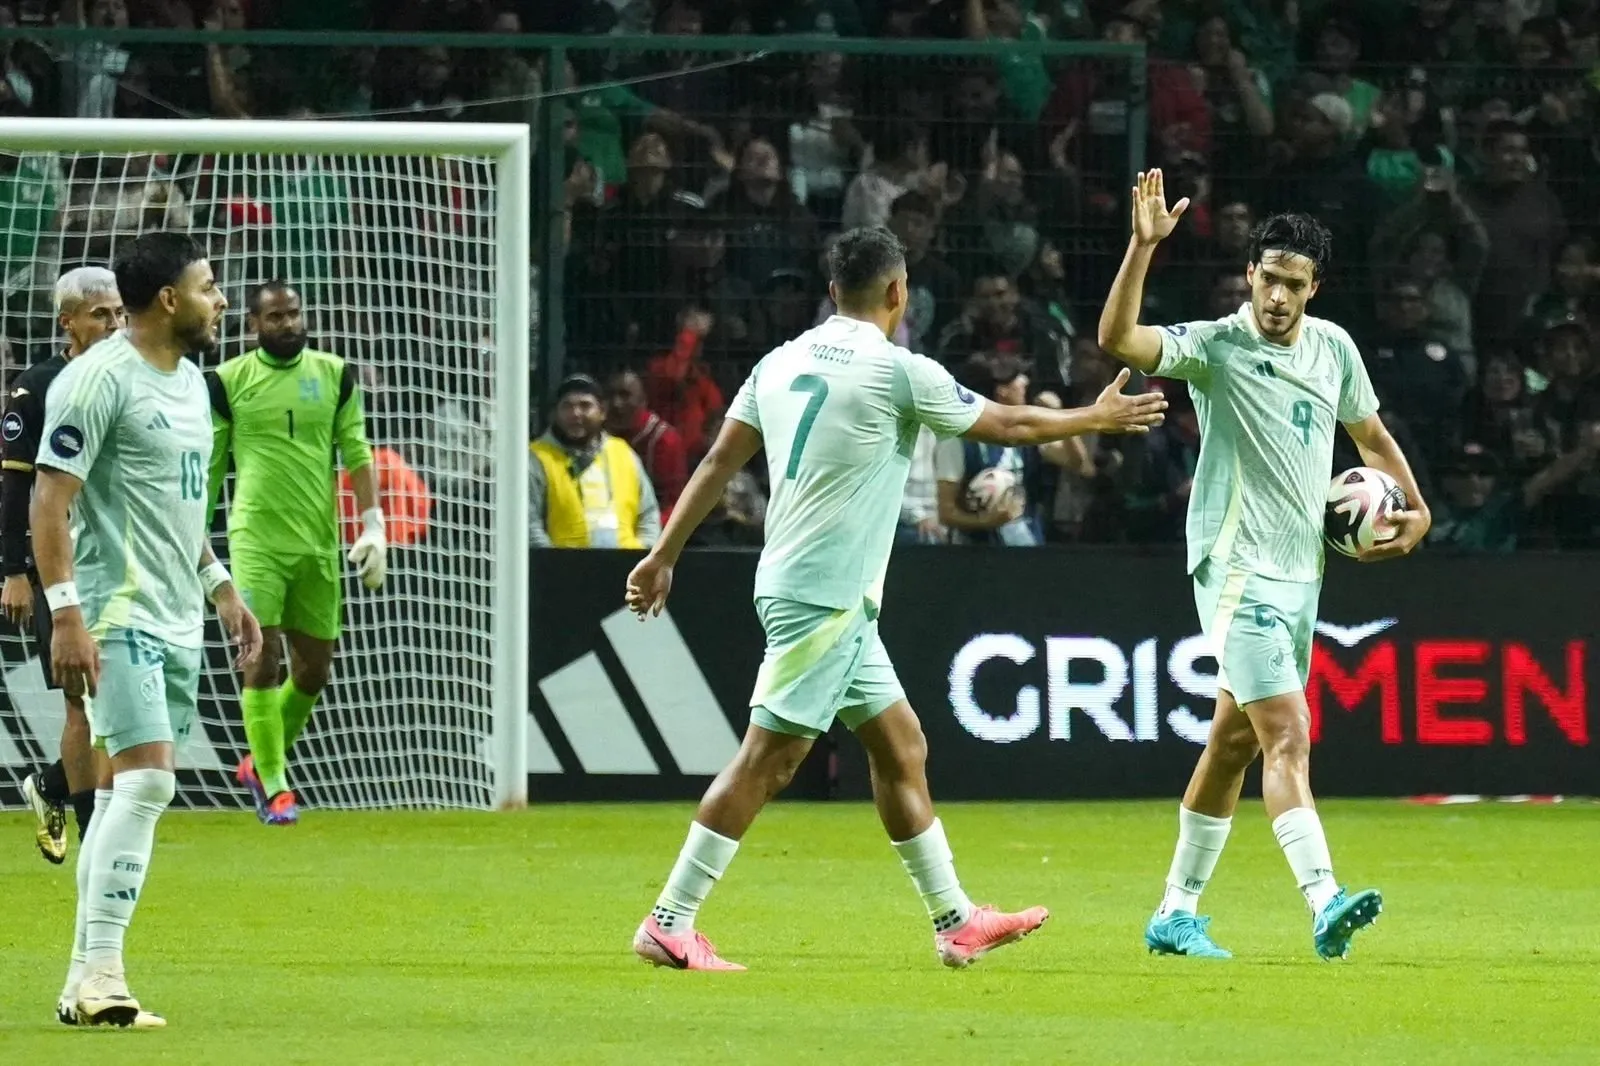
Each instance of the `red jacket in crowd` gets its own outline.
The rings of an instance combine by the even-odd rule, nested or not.
[[[652,482],[660,507],[663,522],[668,517],[687,480],[688,453],[681,434],[661,417],[648,409],[638,410],[627,433],[627,439],[639,457]]]
[[[678,431],[686,452],[694,452],[703,443],[707,417],[724,409],[723,395],[704,364],[697,358],[702,340],[700,332],[686,328],[680,330],[672,350],[649,360],[645,377],[645,388],[649,408]]]

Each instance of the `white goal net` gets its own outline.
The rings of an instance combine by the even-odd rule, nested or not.
[[[526,224],[527,205],[503,204],[506,154],[442,153],[419,144],[416,154],[340,154],[321,146],[270,145],[274,150],[103,151],[71,139],[55,150],[0,150],[0,254],[4,254],[4,351],[6,381],[64,344],[52,308],[52,288],[61,272],[83,265],[108,265],[121,243],[153,229],[183,230],[202,241],[230,304],[219,350],[200,357],[205,368],[254,348],[246,327],[246,297],[262,281],[284,279],[303,295],[311,346],[347,357],[363,387],[391,545],[388,581],[373,593],[346,574],[344,626],[330,685],[290,755],[291,785],[311,807],[512,806],[523,796],[514,757],[498,755],[495,746],[517,737],[494,717],[519,689],[503,672],[521,670],[524,656],[496,655],[497,643],[514,631],[496,616],[527,609],[511,544],[503,543],[494,519],[524,469],[509,461],[501,424],[521,419],[516,446],[525,455],[526,404],[496,405],[496,374],[527,380],[527,262],[505,262],[501,226]],[[34,636],[0,621],[0,803],[16,803],[21,777],[56,757],[63,715],[59,694],[45,691]],[[238,705],[238,679],[212,617],[200,697],[202,724],[179,752],[180,804],[233,808],[249,801],[232,772],[247,748]],[[214,526],[214,545],[224,559],[226,490]],[[508,312],[521,313],[520,337],[502,335]],[[355,522],[347,478],[340,477],[342,512]],[[346,549],[355,533],[349,524],[339,531]],[[515,166],[526,167],[525,139]]]

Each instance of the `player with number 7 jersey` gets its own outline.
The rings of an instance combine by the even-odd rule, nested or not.
[[[228,513],[228,536],[235,581],[261,623],[265,640],[262,655],[245,674],[241,706],[251,753],[240,765],[235,776],[249,790],[263,824],[284,825],[298,821],[298,801],[288,782],[287,757],[329,676],[342,615],[342,576],[334,456],[348,469],[365,528],[349,555],[367,589],[377,589],[384,579],[386,543],[361,395],[352,367],[339,356],[309,347],[299,293],[286,282],[268,282],[250,295],[248,324],[260,346],[226,362],[208,375],[214,432],[209,494],[216,500],[232,456],[236,474]],[[289,645],[289,677],[280,684],[281,645]]]
[[[837,718],[855,733],[867,751],[877,806],[884,828],[927,909],[940,962],[959,968],[1038,929],[1049,915],[1041,906],[1010,914],[968,900],[955,873],[954,859],[927,790],[924,738],[877,630],[884,583],[916,438],[924,425],[937,434],[1008,445],[1040,444],[1087,432],[1140,432],[1161,421],[1161,397],[1122,395],[1125,372],[1089,408],[1070,411],[992,404],[960,387],[944,367],[889,342],[908,304],[904,248],[887,229],[856,229],[842,235],[830,254],[831,296],[839,313],[762,359],[733,401],[718,439],[690,480],[654,549],[627,579],[626,602],[641,615],[660,611],[670,589],[673,567],[692,530],[717,505],[730,478],[764,448],[773,492],[753,592],[768,644],[750,702],[750,724],[740,750],[706,793],[664,890],[635,935],[634,951],[647,962],[681,969],[734,970],[693,926],[700,904],[732,860],[739,841],[764,805],[786,785],[814,742]]]

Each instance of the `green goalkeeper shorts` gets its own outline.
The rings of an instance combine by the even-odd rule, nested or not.
[[[276,627],[324,640],[337,640],[341,631],[342,593],[339,555],[337,551],[317,554],[287,555],[251,547],[235,546],[230,563],[235,584],[262,627]]]

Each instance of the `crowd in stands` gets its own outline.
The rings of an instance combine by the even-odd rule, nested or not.
[[[1130,138],[1194,205],[1155,267],[1144,320],[1169,323],[1231,314],[1248,299],[1244,254],[1252,224],[1276,210],[1311,212],[1335,233],[1335,257],[1311,311],[1345,325],[1359,342],[1390,422],[1433,504],[1435,545],[1465,551],[1600,547],[1600,379],[1594,350],[1600,321],[1600,215],[1584,181],[1600,157],[1600,0],[568,0],[395,0],[2,0],[0,25],[58,21],[110,26],[570,33],[560,71],[547,50],[329,49],[82,44],[63,54],[14,40],[0,52],[0,114],[418,117],[529,122],[540,133],[539,166],[560,153],[566,217],[536,220],[542,249],[553,226],[564,254],[535,268],[560,271],[567,366],[590,375],[562,393],[568,407],[594,399],[570,467],[550,459],[549,475],[587,471],[610,436],[632,444],[651,500],[664,516],[718,425],[725,400],[764,351],[828,315],[820,261],[833,235],[855,225],[887,225],[906,243],[913,298],[898,343],[946,363],[967,386],[1001,402],[1088,403],[1115,371],[1092,328],[1126,239]],[[1142,439],[1080,439],[1058,449],[996,453],[922,440],[905,500],[903,538],[924,543],[1158,543],[1178,540],[1199,431],[1184,389],[1152,381],[1173,403],[1167,427]],[[752,468],[705,537],[716,544],[760,543],[765,472]],[[832,37],[992,42],[961,56],[824,46]],[[1012,467],[1025,489],[980,512],[966,506],[965,481],[994,465]],[[715,33],[772,37],[764,49],[710,50],[695,39]],[[1071,42],[1147,46],[1142,71],[1127,54],[1071,47]],[[654,49],[607,43],[608,36],[657,35]]]

